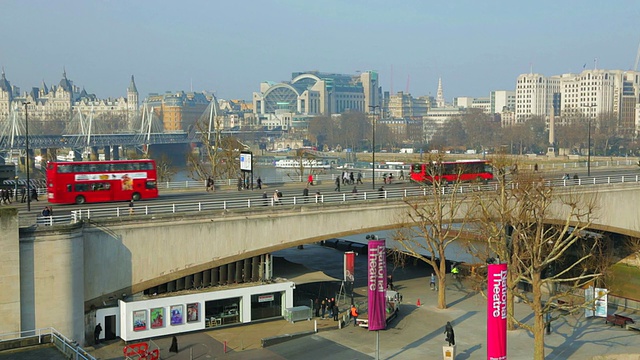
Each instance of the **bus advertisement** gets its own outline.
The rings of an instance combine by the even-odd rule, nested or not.
[[[419,183],[442,182],[450,183],[461,182],[480,181],[485,183],[493,179],[493,169],[489,160],[457,160],[459,161],[423,163],[413,164],[411,170],[411,179]]]
[[[48,162],[46,170],[47,186],[47,195],[49,203],[68,204],[78,204],[100,202],[125,201],[158,198],[156,167],[155,160],[139,160],[90,161],[76,162]]]

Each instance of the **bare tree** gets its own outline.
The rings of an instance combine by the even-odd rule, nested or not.
[[[156,162],[156,166],[158,178],[159,182],[168,182],[172,181],[177,171],[176,170],[168,156],[166,154],[162,154],[160,158]]]
[[[214,180],[220,178],[235,178],[239,172],[239,163],[238,159],[240,152],[246,147],[234,137],[222,137],[218,129],[222,129],[222,116],[216,116],[214,120],[215,125],[211,132],[208,127],[208,118],[202,117],[195,125],[197,135],[200,139],[202,146],[199,153],[189,153],[187,156],[187,166],[193,179],[202,180],[210,177]]]
[[[478,198],[483,215],[477,219],[484,234],[493,234],[489,241],[497,256],[509,263],[510,279],[510,288],[513,294],[532,309],[534,321],[533,325],[513,319],[520,326],[532,332],[534,337],[534,359],[544,359],[544,345],[545,325],[563,314],[554,310],[559,308],[571,313],[592,305],[585,303],[584,298],[576,296],[575,292],[601,276],[588,262],[593,257],[599,243],[599,238],[585,236],[593,218],[595,196],[582,195],[569,191],[560,192],[533,172],[520,171],[513,175],[509,183],[505,182],[499,195],[498,206],[491,206],[489,202],[497,200],[495,196],[483,196]],[[525,283],[527,287],[517,287],[518,283]]]
[[[445,252],[448,246],[458,241],[466,231],[467,224],[462,206],[467,196],[466,194],[460,192],[460,182],[455,182],[450,185],[444,180],[440,180],[441,169],[439,165],[443,160],[441,156],[429,157],[427,174],[434,180],[425,185],[430,194],[417,198],[406,198],[407,211],[403,220],[405,227],[396,232],[394,239],[398,244],[396,251],[405,252],[409,255],[424,262],[432,267],[438,281],[438,308],[443,309],[447,308],[446,295],[446,276],[447,270]]]

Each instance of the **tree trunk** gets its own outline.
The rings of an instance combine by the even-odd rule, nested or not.
[[[533,303],[532,303],[534,314],[534,325],[533,329],[534,343],[534,360],[544,360],[545,356],[544,341],[545,332],[544,321],[542,310],[542,297],[540,273],[534,272],[532,277],[533,295]]]
[[[446,263],[443,259],[445,258],[441,256],[439,264],[439,268],[437,269],[438,283],[438,309],[447,309],[446,296]]]

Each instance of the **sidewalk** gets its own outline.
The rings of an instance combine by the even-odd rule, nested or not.
[[[380,331],[380,359],[441,359],[444,342],[444,326],[448,320],[454,325],[458,360],[486,358],[486,300],[474,292],[469,291],[457,283],[447,285],[447,301],[450,308],[443,310],[436,308],[436,292],[428,290],[428,277],[417,276],[415,270],[406,271],[397,268],[394,274],[394,283],[404,299],[398,316],[385,331]],[[152,339],[161,348],[161,359],[189,359],[192,351],[194,358],[275,359],[292,358],[279,356],[268,348],[261,348],[261,338],[312,331],[315,321],[300,321],[292,324],[283,320],[276,320],[259,323],[177,335],[180,350],[178,354],[168,352],[172,337]],[[581,313],[556,321],[552,326],[552,333],[545,338],[547,359],[590,359],[597,355],[628,354],[640,354],[640,340],[638,333],[605,324],[602,318],[585,319]],[[306,341],[329,341],[357,351],[363,355],[359,359],[375,358],[376,333],[348,324],[344,329],[338,330],[336,321],[317,319],[319,333],[290,341],[291,345]],[[532,358],[533,348],[533,338],[525,329],[508,332],[508,356],[510,360],[527,360]],[[98,346],[92,354],[102,359],[122,359],[122,340]],[[516,304],[516,313],[519,318],[530,323],[532,319],[531,313],[525,304]],[[357,301],[363,301],[366,288],[356,288]],[[628,355],[628,357],[615,357],[615,359],[638,359],[638,355]],[[299,354],[293,359],[305,359],[305,354]],[[225,340],[227,345],[227,353],[223,352]],[[327,353],[325,358],[332,359],[332,354]],[[639,314],[630,314],[637,320]],[[344,303],[340,309],[346,308]]]

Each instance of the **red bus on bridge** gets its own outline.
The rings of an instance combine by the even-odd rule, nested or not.
[[[456,161],[412,164],[410,176],[412,180],[421,183],[429,183],[435,181],[440,181],[450,183],[458,182],[479,181],[486,182],[494,178],[490,161],[486,160],[460,160]]]
[[[98,202],[123,201],[158,198],[156,165],[154,160],[115,160],[113,161],[60,162],[48,162],[46,167],[47,189],[48,201],[52,203],[82,204],[86,202]]]

